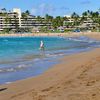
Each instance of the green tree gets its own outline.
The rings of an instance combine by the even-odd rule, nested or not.
[[[5,26],[5,32],[8,32],[8,34],[11,29],[10,24],[11,24],[11,20],[10,16],[6,13],[4,17],[5,19],[6,28]]]
[[[53,18],[53,16],[51,16],[47,14],[46,13],[45,18],[47,21],[48,22],[52,22]]]
[[[16,32],[18,30],[19,26],[19,21],[17,17],[18,16],[14,16],[14,20]]]
[[[2,12],[6,12],[6,8],[2,8],[1,10]]]
[[[54,28],[56,28],[62,26],[63,26],[63,21],[64,21],[62,17],[58,16],[57,17],[53,19],[52,24]]]
[[[71,18],[73,18],[74,19],[73,26],[78,26],[80,23],[79,19],[79,15],[77,13],[73,12],[71,16]]]
[[[38,22],[42,22],[42,17],[41,16],[37,16],[37,18]]]
[[[88,15],[86,11],[82,13],[83,18],[84,17],[88,17],[86,16]]]
[[[28,15],[30,15],[30,11],[28,10],[27,10],[24,12]]]

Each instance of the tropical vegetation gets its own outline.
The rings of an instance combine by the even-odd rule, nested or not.
[[[40,16],[36,16],[34,17],[38,19],[36,20],[42,23],[43,20],[41,19],[44,19],[46,23],[50,22],[51,24],[51,26],[42,26],[38,29],[42,32],[48,32],[53,31],[51,32],[57,31],[59,27],[63,27],[65,32],[70,31],[72,31],[76,29],[82,30],[86,31],[84,30],[99,31],[100,31],[100,8],[99,10],[94,12],[89,10],[86,11],[81,14],[83,15],[79,15],[75,12],[72,13],[70,17],[70,18],[66,16],[64,17],[58,16],[54,17],[50,15],[46,14],[44,17],[44,18]],[[32,28],[20,28],[19,30],[18,22],[16,16],[14,16],[15,21],[14,19],[16,25],[15,25],[17,33],[18,31],[27,32],[32,32]],[[5,13],[0,13],[0,17],[1,16],[5,17],[5,24],[7,25],[11,23],[11,19],[6,12],[6,9],[4,8],[1,10]],[[22,18],[24,18],[27,23],[28,16],[30,15],[30,14],[29,10],[26,10],[26,11],[22,13]],[[8,28],[8,26],[6,26],[6,28],[2,31],[7,32],[11,31],[12,30]],[[91,24],[91,25],[87,23],[86,25],[86,22],[90,22]],[[69,21],[69,19],[71,19],[74,21]]]

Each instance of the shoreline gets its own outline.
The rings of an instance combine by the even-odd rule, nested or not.
[[[50,35],[50,37],[54,36],[65,37],[76,37],[85,36],[96,40],[100,40],[100,32],[69,32],[65,33],[27,33],[19,34],[21,33],[16,34],[18,33],[10,34],[0,34],[0,37],[35,37],[35,36],[37,37],[40,36],[38,37],[42,36],[40,37],[45,36],[49,37]]]
[[[11,37],[17,37],[15,36],[21,37],[25,37],[30,36],[28,37],[33,36],[69,36],[67,37],[74,36],[88,36],[92,35],[90,36],[100,35],[100,32],[67,32],[65,33],[13,33],[9,34],[5,33],[6,34],[0,34],[0,37],[8,37],[6,36]]]
[[[85,76],[86,72],[88,72],[93,66],[91,65],[95,65],[99,63],[100,59],[100,52],[99,54],[100,49],[94,49],[94,50],[81,53],[71,55],[63,57],[61,63],[56,65],[42,74],[33,78],[29,78],[24,80],[20,80],[12,83],[10,84],[1,85],[0,88],[0,90],[3,89],[5,90],[0,91],[0,96],[1,100],[38,100],[53,100],[54,97],[55,99],[55,96],[60,99],[56,99],[58,100],[62,100],[62,98],[65,98],[64,100],[66,100],[66,96],[68,98],[69,98],[68,100],[78,100],[73,98],[79,98],[76,96],[78,95],[74,95],[73,94],[72,90],[73,90],[76,92],[74,94],[78,92],[78,94],[79,96],[81,91],[82,92],[84,88],[84,91],[90,88],[92,88],[96,80],[98,81],[100,80],[96,79],[92,76],[88,76],[89,78],[89,79]],[[74,96],[70,97],[74,99],[70,99],[69,92],[70,93]],[[98,99],[90,99],[93,100],[100,100]],[[92,91],[90,91],[91,96],[93,93],[91,94]],[[77,90],[78,87],[80,91]],[[88,100],[87,98],[84,100]],[[67,91],[68,93],[64,92]],[[99,78],[99,77],[100,76],[96,77]],[[72,89],[71,91],[70,88]],[[80,100],[84,97],[81,98]],[[99,67],[98,65],[97,67]],[[93,77],[93,79],[91,78]],[[83,92],[82,94],[84,94]],[[88,95],[87,93],[86,95]]]
[[[64,100],[66,100],[67,97],[68,99],[69,100],[82,100],[82,98],[86,98],[83,100],[89,100],[90,97],[91,99],[92,100],[99,100],[98,90],[94,90],[95,89],[100,86],[99,83],[99,75],[98,71],[100,63],[100,52],[99,54],[100,49],[99,48],[93,50],[75,54],[69,55],[61,59],[61,63],[54,66],[42,74],[33,78],[30,78],[22,80],[17,81],[9,84],[1,85],[0,86],[0,96],[1,100],[54,100],[62,100],[64,97]],[[95,69],[95,73],[89,71],[95,67],[92,66],[96,66]],[[100,38],[97,33],[97,38],[93,35],[92,37],[95,39],[100,39]],[[92,93],[91,89],[92,90],[93,88],[93,93]],[[90,34],[89,37],[91,38]],[[90,75],[93,74],[95,75]],[[95,88],[92,87],[94,86]],[[96,94],[94,93],[97,92]],[[97,75],[98,73],[98,77]],[[90,90],[88,90],[89,88]],[[96,99],[97,97],[98,99]],[[95,76],[97,77],[94,77]],[[87,78],[88,77],[90,78]]]

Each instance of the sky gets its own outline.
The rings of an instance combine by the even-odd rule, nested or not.
[[[0,0],[0,9],[5,8],[8,10],[8,11],[13,9],[14,8],[20,8],[22,11],[23,12],[27,10],[29,10],[30,11],[32,15],[36,15],[45,16],[43,15],[48,14],[54,16],[59,16],[70,15],[74,12],[78,13],[79,15],[83,14],[81,13],[88,10],[97,11],[98,11],[98,10],[100,7],[100,0]]]

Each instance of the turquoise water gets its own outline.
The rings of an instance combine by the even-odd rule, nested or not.
[[[1,84],[18,80],[28,78],[26,77],[30,77],[38,75],[42,73],[49,68],[55,64],[59,63],[59,58],[65,55],[68,55],[74,53],[81,52],[86,50],[90,50],[92,48],[99,47],[100,43],[99,41],[88,39],[90,38],[84,37],[75,38],[53,37],[1,37],[0,40],[0,84]],[[43,51],[42,52],[39,48],[41,39],[43,41],[45,46],[45,50]]]

